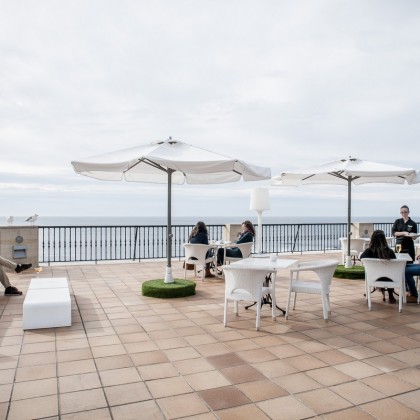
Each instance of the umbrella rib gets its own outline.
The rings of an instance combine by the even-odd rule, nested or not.
[[[167,173],[169,171],[166,168],[150,160],[145,158],[140,158],[136,163],[131,166],[125,171],[123,172],[127,172],[129,171],[136,166],[143,162],[155,168],[163,171]]]

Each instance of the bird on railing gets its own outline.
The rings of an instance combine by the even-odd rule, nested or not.
[[[7,224],[10,226],[13,224],[14,218],[13,216],[8,216],[6,220]]]
[[[31,225],[35,225],[34,224],[38,217],[38,214],[35,214],[31,216],[26,219],[26,221],[31,223]]]

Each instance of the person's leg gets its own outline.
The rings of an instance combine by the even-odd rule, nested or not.
[[[418,293],[415,284],[414,276],[416,275],[420,275],[420,264],[407,264],[406,267],[405,271],[405,275],[406,285],[407,285],[410,292],[410,295],[413,296],[417,297]]]
[[[9,279],[7,275],[3,269],[4,268],[0,267],[0,282],[4,287],[5,289],[12,286],[11,285]]]
[[[13,270],[15,270],[17,266],[17,264],[0,256],[0,265],[10,269]]]

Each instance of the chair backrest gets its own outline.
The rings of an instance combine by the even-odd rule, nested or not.
[[[236,247],[239,248],[242,254],[242,259],[248,258],[250,257],[253,245],[253,242],[244,242],[246,243],[237,244],[233,244],[232,247]],[[235,257],[230,257],[226,256],[226,259],[227,261],[232,260],[236,260],[241,258]]]
[[[184,246],[185,257],[185,261],[198,262],[204,262],[206,259],[206,254],[208,250],[212,247],[211,245],[201,244],[195,244],[185,243]],[[191,258],[194,257],[194,259]]]
[[[351,238],[350,241],[350,249],[353,250],[357,251],[358,253],[363,252],[368,242],[364,239],[360,238]],[[348,238],[340,238],[341,246],[343,251],[347,251]]]
[[[384,260],[377,258],[365,258],[361,260],[365,270],[365,278],[368,284],[371,285],[376,281],[381,278],[387,278],[392,281],[400,284],[405,274],[405,269],[406,261],[402,260],[394,259],[388,260]]]
[[[266,279],[268,269],[264,268],[234,267],[233,265],[224,265],[223,269],[225,277],[225,297],[234,299],[253,300],[258,302],[261,298],[263,284]]]
[[[296,269],[297,270],[306,270],[314,272],[320,281],[321,285],[321,288],[324,293],[329,293],[330,286],[333,278],[333,276],[339,262],[335,260],[322,260],[320,261],[311,261],[300,263]]]

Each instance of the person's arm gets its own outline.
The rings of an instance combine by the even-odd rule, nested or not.
[[[400,231],[399,220],[397,219],[394,223],[393,227],[392,228],[392,235],[395,237],[403,237],[408,235],[408,232],[406,231]]]
[[[249,242],[253,242],[254,237],[253,236],[251,232],[247,231],[246,233],[239,238],[236,242],[237,244]]]

